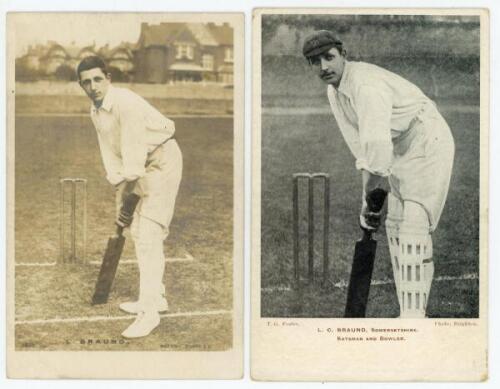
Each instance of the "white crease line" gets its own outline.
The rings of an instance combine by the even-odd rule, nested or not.
[[[474,273],[470,273],[459,276],[441,276],[434,279],[435,282],[453,281],[464,280],[475,280],[479,279],[478,274]],[[288,292],[293,290],[293,288],[289,286],[278,286],[274,287],[262,288],[262,292],[266,293],[283,292]],[[384,280],[372,280],[371,285],[375,286],[386,285],[394,284],[394,280],[386,279]],[[348,282],[343,280],[335,283],[330,283],[330,285],[336,288],[343,289],[348,287]]]
[[[189,262],[194,261],[194,258],[188,253],[186,253],[185,257],[178,257],[166,258],[165,262],[167,263],[180,262]],[[137,260],[133,259],[127,259],[123,260],[120,260],[119,264],[127,264],[125,265],[132,264],[137,264],[138,262]],[[101,265],[102,261],[89,261],[90,264],[95,265]]]
[[[134,319],[135,315],[123,315],[121,316],[95,316],[85,317],[63,318],[42,319],[28,320],[16,320],[15,325],[49,324],[66,323],[96,322],[101,321],[117,321]],[[228,315],[234,312],[231,310],[216,310],[212,311],[203,311],[181,312],[162,314],[159,316],[162,318],[193,317],[200,316],[205,316]]]
[[[18,267],[48,267],[57,265],[57,262],[35,262],[33,263],[16,263],[15,266]]]
[[[56,266],[59,262],[34,262],[32,263],[16,263],[15,266],[18,267],[45,267]],[[193,256],[186,252],[185,257],[178,257],[166,258],[165,263],[181,262],[191,262],[195,260]],[[76,264],[88,264],[101,266],[102,261],[86,261],[84,262],[73,262]],[[136,264],[138,260],[130,259],[123,259],[118,263],[126,265],[130,264]],[[66,262],[63,264],[74,264],[71,262]]]

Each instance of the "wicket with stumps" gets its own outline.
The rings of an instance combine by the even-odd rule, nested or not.
[[[82,178],[64,178],[60,180],[60,263],[66,263],[83,262],[86,256],[87,236],[87,180]],[[67,257],[65,248],[66,244],[65,235],[67,235],[65,225],[68,221],[66,218],[69,213],[69,240],[70,252]],[[77,221],[77,206],[81,203],[82,208],[81,213],[81,225],[80,230],[81,234],[78,234]],[[81,256],[77,255],[77,241],[78,235],[81,235]],[[66,193],[69,186],[69,212],[65,212],[66,202]],[[78,191],[81,194],[78,196]],[[78,198],[81,198],[79,203]]]
[[[323,258],[322,275],[323,283],[327,281],[329,270],[329,235],[330,213],[330,186],[329,175],[325,173],[297,173],[293,175],[293,264],[295,281],[299,282],[301,277],[300,250],[299,210],[299,181],[307,181],[308,197],[307,205],[308,213],[308,250],[307,277],[310,283],[314,281],[314,264],[315,260],[314,255],[315,230],[314,217],[315,204],[314,195],[315,182],[323,183],[323,253],[322,260]]]

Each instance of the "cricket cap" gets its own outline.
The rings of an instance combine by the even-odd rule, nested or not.
[[[307,58],[318,55],[334,47],[342,46],[343,42],[336,37],[331,31],[325,30],[319,30],[306,37],[303,46],[303,55]]]

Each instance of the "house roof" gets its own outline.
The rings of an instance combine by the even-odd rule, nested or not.
[[[63,46],[63,48],[66,52],[69,58],[78,58],[81,51],[82,51],[82,47],[81,47],[74,45],[70,45],[68,46]]]
[[[45,60],[54,57],[54,52],[56,51],[60,51],[62,56],[64,56],[64,58],[68,58],[68,54],[65,48],[61,45],[56,42],[52,41],[48,41],[50,42],[47,42],[47,48],[43,55],[39,58]]]
[[[173,36],[169,37],[168,41],[170,44],[174,43],[174,44],[178,42],[181,43],[199,44],[198,40],[194,34],[189,28],[185,27],[186,28],[182,28]]]
[[[74,44],[64,46],[58,43],[53,41],[49,41],[45,47],[45,49],[42,54],[39,55],[40,58],[46,59],[54,56],[54,51],[62,51],[66,59],[79,59],[85,51],[90,51],[93,53],[98,53],[95,46],[95,43],[90,45],[84,46],[78,46]]]
[[[163,46],[174,42],[177,40],[193,40],[204,46],[233,45],[233,30],[229,25],[217,26],[212,23],[205,24],[203,23],[161,23],[158,25],[150,25],[144,22],[141,27],[141,34],[135,48],[154,46]]]
[[[210,31],[220,45],[233,45],[233,28],[231,27],[227,24],[220,26],[210,23],[207,26]]]
[[[207,25],[199,23],[188,23],[187,25],[188,29],[192,32],[197,41],[202,45],[207,46],[218,46],[219,44],[218,42],[212,34]]]
[[[47,47],[40,44],[38,44],[34,46],[29,46],[26,54],[24,55],[27,56],[33,56],[42,57],[46,53],[48,49]]]
[[[130,43],[126,42],[121,42],[119,45],[110,50],[108,49],[107,53],[107,58],[111,58],[115,56],[117,53],[121,52],[125,52],[127,56],[127,57],[132,58],[133,56],[131,49],[132,49],[132,45]]]
[[[111,51],[112,51],[109,46],[109,44],[106,44],[99,49],[97,54],[102,57],[104,58],[108,58]]]
[[[80,57],[85,51],[89,51],[95,54],[97,54],[97,49],[96,51],[95,43],[94,45],[90,45],[83,47],[79,50],[78,56]]]
[[[162,23],[158,25],[150,25],[144,22],[141,27],[141,34],[139,40],[136,45],[135,48],[154,46],[158,45],[162,46],[170,42],[171,38],[179,33],[182,28],[184,28],[184,23]]]

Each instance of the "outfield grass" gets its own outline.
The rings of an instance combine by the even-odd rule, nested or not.
[[[165,246],[166,257],[193,257],[194,261],[167,263],[165,279],[171,312],[223,310],[232,310],[233,190],[233,130],[232,119],[202,118],[198,119],[178,118],[176,122],[176,137],[183,153],[184,171],[174,217]],[[15,263],[50,262],[57,261],[59,253],[59,179],[63,177],[82,177],[88,179],[88,255],[86,260],[100,261],[108,238],[114,231],[114,190],[105,180],[95,132],[89,117],[36,117],[17,116],[16,121],[15,144]],[[87,264],[76,264],[51,267],[16,267],[16,320],[28,320],[103,315],[119,315],[117,303],[138,297],[137,265],[120,265],[109,304],[92,308],[89,303],[99,267]],[[163,320],[157,335],[136,341],[129,348],[147,350],[161,349],[161,344],[172,344],[178,349],[198,344],[200,349],[222,350],[231,346],[232,336],[231,315],[218,317],[168,318]],[[57,324],[17,325],[16,330],[16,348],[21,349],[90,349],[79,344],[80,339],[99,336],[117,339],[128,323],[122,321],[95,324]],[[123,258],[134,258],[133,247],[128,238]]]
[[[348,281],[355,241],[360,237],[358,222],[361,187],[359,174],[354,167],[354,160],[341,136],[332,115],[264,115],[262,121],[261,274],[261,314],[265,317],[342,317],[347,290],[337,286]],[[479,301],[478,261],[479,215],[479,111],[446,110],[444,115],[452,129],[456,144],[455,164],[447,203],[438,229],[433,236],[436,277],[459,277],[467,275],[466,280],[444,280],[433,284],[427,313],[433,317],[478,317]],[[316,284],[293,289],[292,242],[292,174],[296,172],[326,172],[331,175],[330,266],[327,285],[323,288]],[[367,315],[371,317],[395,317],[400,313],[393,284],[372,286]],[[377,280],[392,281],[392,270],[384,229],[375,236],[379,243],[373,278]],[[301,254],[302,274],[305,278],[306,244],[303,240]],[[306,215],[303,211],[301,237],[306,238]],[[321,277],[319,260],[315,269],[317,278]],[[315,254],[321,259],[319,239]],[[317,210],[315,220],[321,220],[321,210]]]

